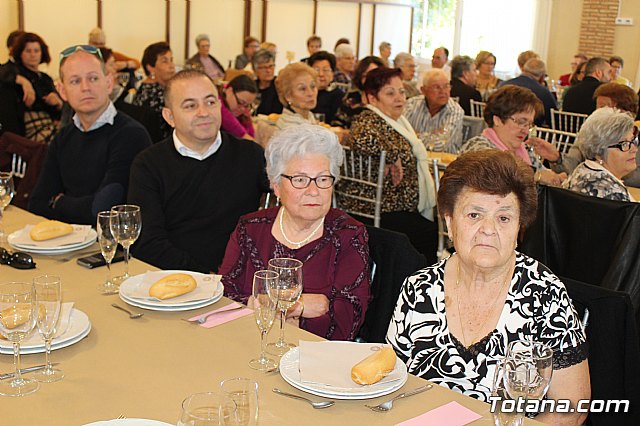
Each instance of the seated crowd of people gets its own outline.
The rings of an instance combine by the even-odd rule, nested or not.
[[[304,261],[304,293],[286,315],[302,328],[327,339],[355,340],[372,298],[367,226],[371,220],[332,207],[334,186],[354,195],[365,195],[360,188],[338,180],[345,149],[375,157],[386,151],[380,227],[404,233],[431,266],[407,277],[386,337],[410,372],[482,400],[488,400],[494,369],[508,342],[521,337],[545,342],[554,350],[554,377],[548,397],[575,400],[590,397],[585,335],[562,282],[543,265],[516,250],[518,236],[536,218],[536,183],[562,187],[593,196],[634,202],[625,185],[639,181],[636,159],[638,96],[620,76],[623,59],[576,56],[573,73],[558,80],[569,87],[562,98],[563,110],[589,114],[567,154],[532,133],[533,126],[550,126],[550,109],[558,109],[558,96],[545,85],[546,65],[535,52],[525,51],[517,58],[522,74],[504,82],[494,75],[496,56],[487,51],[451,58],[445,47],[435,49],[430,68],[417,77],[415,57],[403,51],[391,59],[391,44],[382,42],[379,55],[358,59],[350,42],[341,38],[332,51],[323,50],[321,37],[313,36],[306,41],[310,56],[286,66],[275,76],[275,45],[248,36],[230,71],[211,54],[211,39],[204,33],[196,37],[197,52],[179,72],[168,42],[150,43],[139,61],[105,47],[104,31],[92,30],[88,44],[68,47],[60,53],[59,84],[38,68],[51,60],[49,48],[38,34],[14,32],[8,41],[12,58],[0,68],[2,91],[13,91],[19,126],[4,128],[49,145],[47,156],[28,205],[33,213],[70,223],[94,224],[97,213],[124,202],[141,206],[143,228],[132,254],[158,268],[221,274],[227,297],[246,303],[251,294],[252,276],[274,257],[291,257]],[[437,194],[428,159],[428,150],[460,155],[445,171]],[[482,133],[465,139],[462,120],[471,114],[471,101],[485,102]],[[438,238],[437,213],[445,221],[456,254],[437,261]],[[275,115],[268,138],[259,141],[258,116]],[[272,190],[280,204],[260,210],[263,196]],[[356,198],[339,208],[367,210]],[[554,420],[547,412],[539,419]],[[140,66],[145,78],[137,81]]]

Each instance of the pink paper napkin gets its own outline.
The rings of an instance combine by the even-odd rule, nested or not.
[[[202,317],[207,315],[212,312],[221,312],[221,313],[213,315],[207,319],[207,321],[203,324],[200,325],[205,328],[211,328],[225,323],[247,315],[253,314],[253,310],[245,307],[244,309],[233,310],[232,312],[225,313],[223,312],[234,308],[240,306],[245,306],[238,303],[232,303],[221,308],[201,314],[188,319],[191,320],[196,320]]]
[[[397,426],[431,425],[446,426],[462,426],[470,423],[483,417],[454,401],[453,401],[442,406],[438,407],[412,419],[410,419],[396,425]]]

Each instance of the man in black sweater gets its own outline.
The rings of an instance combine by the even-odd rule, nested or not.
[[[479,91],[475,89],[477,74],[474,61],[468,56],[456,56],[451,62],[451,86],[450,97],[458,97],[458,103],[463,108],[465,116],[471,116],[470,99],[482,102],[482,97]]]
[[[611,67],[606,59],[599,57],[595,57],[588,60],[585,69],[585,76],[582,81],[578,84],[569,88],[564,96],[562,107],[564,111],[569,112],[580,113],[590,115],[596,108],[596,101],[593,96],[596,89],[603,83],[609,82],[611,79],[610,73]]]
[[[139,154],[132,165],[128,202],[141,206],[143,228],[139,240],[132,246],[135,257],[160,268],[197,271],[205,273],[217,271],[222,260],[228,240],[240,216],[258,209],[261,196],[268,189],[264,153],[260,146],[250,141],[237,139],[219,131],[221,121],[220,104],[216,88],[207,76],[194,70],[185,70],[172,77],[165,89],[165,106],[162,117],[174,128],[173,135]]]
[[[109,99],[113,84],[113,78],[107,75],[99,51],[89,47],[75,46],[64,51],[60,67],[61,95],[75,111],[73,122],[64,127],[55,137],[49,148],[42,172],[32,194],[29,204],[30,211],[48,218],[76,224],[94,224],[98,212],[126,201],[131,163],[136,155],[151,144],[149,135],[141,125],[123,113],[119,113]]]

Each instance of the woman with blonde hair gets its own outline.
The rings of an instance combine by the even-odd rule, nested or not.
[[[496,77],[494,73],[496,62],[496,57],[491,52],[485,51],[480,51],[475,58],[475,63],[478,74],[476,84],[476,89],[481,93],[483,101],[486,102],[489,96],[495,91],[502,80]]]
[[[279,100],[284,106],[282,114],[276,123],[276,126],[281,129],[294,125],[305,124],[317,124],[311,109],[315,109],[317,102],[318,89],[317,72],[305,63],[293,63],[285,67],[279,74],[275,83]]]

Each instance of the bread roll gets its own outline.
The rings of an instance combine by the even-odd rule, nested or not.
[[[8,308],[6,308],[0,311],[0,320],[7,329],[13,329],[21,325],[29,320],[31,305],[24,303]],[[45,310],[44,305],[40,305],[38,311],[38,319],[43,319],[45,315]]]
[[[149,290],[149,295],[158,299],[163,300],[176,297],[193,291],[197,285],[196,281],[191,275],[180,273],[176,273],[164,277],[153,284]]]
[[[363,385],[373,384],[378,382],[394,370],[396,361],[396,355],[392,347],[384,346],[377,351],[354,366],[351,371],[351,378],[355,383]]]
[[[73,228],[71,225],[55,220],[46,220],[35,225],[30,232],[30,237],[35,241],[43,241],[67,235],[73,232]]]

